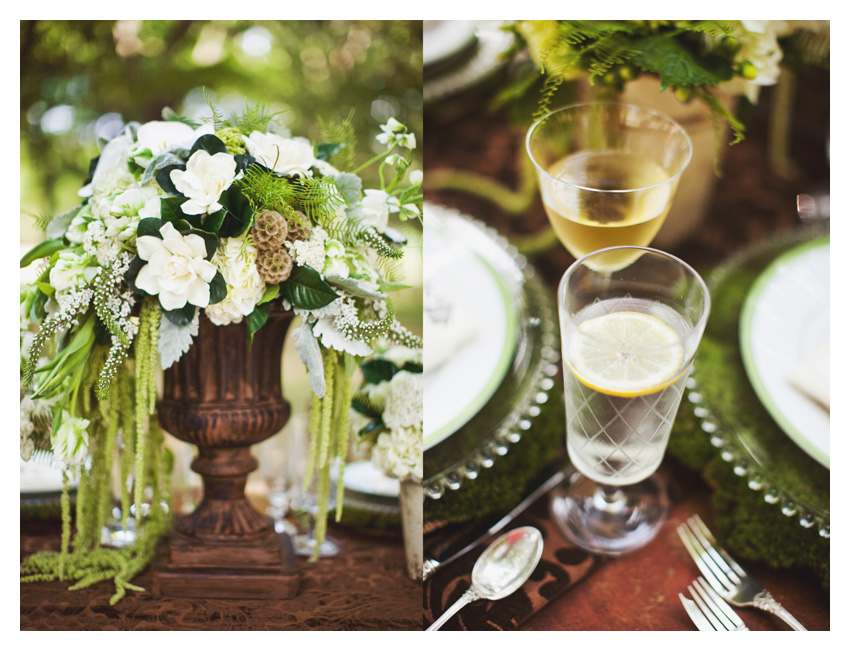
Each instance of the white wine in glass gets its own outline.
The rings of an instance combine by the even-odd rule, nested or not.
[[[692,149],[687,133],[676,123],[662,114],[637,106],[613,103],[591,103],[567,107],[551,113],[532,125],[527,136],[527,151],[535,166],[543,204],[551,224],[562,243],[576,259],[599,249],[616,246],[647,246],[660,229],[670,209],[679,179],[690,161]]]

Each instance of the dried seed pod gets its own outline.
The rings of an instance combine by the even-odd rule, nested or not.
[[[259,249],[256,264],[261,279],[268,284],[274,284],[282,282],[288,278],[293,268],[293,262],[292,258],[286,250],[282,248],[276,249]]]
[[[268,249],[278,249],[287,238],[289,231],[286,219],[278,212],[271,210],[263,210],[256,218],[254,223],[251,228],[251,233],[254,243],[259,250]]]
[[[309,226],[310,222],[308,217],[301,211],[295,211],[299,218],[291,218],[287,220],[288,228],[288,234],[286,239],[289,241],[304,240],[309,239],[311,232]]]

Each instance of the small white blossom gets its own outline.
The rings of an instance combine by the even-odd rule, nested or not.
[[[316,162],[312,147],[307,140],[296,138],[284,138],[276,134],[254,131],[248,136],[243,137],[248,153],[264,165],[281,175],[312,176],[310,169]]]
[[[409,171],[408,176],[409,182],[413,185],[421,185],[423,181],[424,177],[422,170],[415,169]]]
[[[293,242],[289,241],[285,242],[285,246],[292,256],[296,264],[300,266],[308,266],[320,272],[324,268],[326,255],[325,246],[328,239],[327,231],[317,226],[312,229],[309,240],[297,240]]]
[[[164,310],[182,309],[187,303],[200,307],[206,307],[210,299],[209,285],[216,273],[216,267],[210,262],[204,259],[206,255],[206,246],[204,241],[197,233],[184,236],[177,231],[171,223],[167,222],[159,229],[163,239],[152,236],[137,237],[137,245],[140,258],[148,262],[140,271],[136,279],[136,287],[152,295],[157,295]]]
[[[348,216],[362,225],[375,227],[378,231],[386,230],[390,212],[398,212],[398,200],[388,195],[384,190],[368,189],[364,191],[364,196],[358,204],[348,210]]]
[[[227,238],[217,251],[212,261],[222,273],[227,286],[227,296],[223,301],[206,307],[205,312],[210,320],[216,325],[226,325],[232,323],[240,323],[244,317],[252,313],[265,291],[265,284],[256,268],[257,250],[253,245],[245,245],[243,240],[238,238]]]
[[[219,202],[222,193],[228,189],[237,176],[235,158],[228,154],[220,152],[213,155],[204,150],[198,150],[189,158],[185,170],[171,170],[170,177],[176,189],[189,199],[180,206],[186,215],[214,214],[223,207]]]
[[[89,255],[83,255],[67,250],[59,252],[59,257],[49,273],[49,282],[58,294],[79,286],[88,284],[99,271],[98,267],[89,265],[90,259]]]

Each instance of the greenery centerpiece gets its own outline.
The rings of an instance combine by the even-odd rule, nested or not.
[[[672,91],[683,103],[697,99],[707,105],[719,128],[727,123],[731,130],[733,143],[743,140],[746,126],[718,96],[719,91],[755,103],[761,87],[777,84],[781,63],[828,65],[829,42],[828,21],[611,20],[607,21],[518,21],[512,26],[527,48],[534,66],[510,92],[516,94],[518,88],[526,88],[543,76],[544,82],[537,117],[548,113],[553,95],[564,82],[586,78],[602,99],[616,97],[628,83],[645,74],[657,79],[660,91]]]
[[[317,473],[321,523],[325,522],[331,465],[347,452],[353,372],[379,339],[416,349],[422,342],[395,318],[391,293],[404,287],[397,264],[406,241],[387,221],[392,212],[402,221],[421,217],[421,172],[409,170],[415,139],[405,126],[390,118],[376,138],[384,150],[362,165],[354,166],[355,137],[350,118],[322,125],[326,140],[316,146],[281,127],[265,109],[246,107],[244,114],[226,118],[212,105],[210,118],[198,124],[165,110],[161,121],[127,124],[92,163],[79,207],[40,223],[47,237],[21,259],[22,268],[38,261],[37,280],[21,290],[21,454],[26,460],[38,449],[51,450],[64,467],[61,550],[33,554],[21,562],[21,581],[70,579],[74,590],[104,579],[115,581],[115,600],[134,587],[129,581],[150,562],[158,538],[169,529],[170,459],[156,416],[156,373],[173,365],[191,348],[202,315],[216,326],[245,322],[251,339],[266,323],[274,303],[302,318],[294,332],[295,346],[310,375],[312,398],[310,474]],[[113,469],[117,472],[124,529],[131,514],[136,518],[136,542],[125,548],[103,547],[100,536],[113,502]],[[359,172],[376,163],[381,187],[364,189]],[[70,484],[77,483],[76,508],[72,524]]]

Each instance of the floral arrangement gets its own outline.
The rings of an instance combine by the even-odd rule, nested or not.
[[[545,114],[554,93],[565,81],[585,77],[604,95],[616,94],[629,82],[644,74],[658,77],[661,92],[670,89],[682,102],[697,98],[705,103],[716,118],[729,124],[735,143],[744,138],[744,125],[716,98],[716,90],[721,89],[733,95],[740,95],[755,103],[760,87],[777,83],[783,57],[793,50],[797,59],[824,66],[824,42],[828,66],[828,21],[693,21],[615,20],[611,21],[519,21],[512,26],[522,42],[526,44],[531,58],[537,69],[523,84],[526,88],[540,72],[546,77],[538,115]]]
[[[22,268],[40,260],[37,281],[21,290],[21,455],[26,459],[37,449],[49,449],[65,466],[62,550],[28,556],[21,565],[22,580],[76,579],[75,589],[106,578],[115,581],[117,599],[134,586],[128,581],[150,561],[157,538],[168,530],[169,456],[156,421],[156,372],[177,362],[191,346],[202,314],[217,326],[246,321],[251,336],[264,326],[274,301],[302,318],[293,335],[299,355],[308,369],[313,393],[310,463],[326,493],[334,457],[345,458],[353,371],[379,339],[414,348],[422,343],[395,319],[391,294],[402,287],[395,262],[403,256],[404,236],[388,224],[391,213],[401,220],[421,218],[421,172],[410,169],[415,139],[405,126],[391,118],[376,137],[384,150],[354,170],[355,137],[351,119],[321,125],[327,141],[316,146],[275,124],[274,116],[258,106],[226,120],[211,104],[212,118],[198,124],[165,109],[162,121],[128,124],[94,159],[79,207],[40,223],[47,237],[20,260]],[[142,521],[135,544],[126,549],[102,548],[99,535],[111,508],[113,464],[118,467],[124,527],[131,512]],[[380,187],[366,190],[358,173],[376,163]],[[68,485],[77,482],[76,530],[72,544]]]
[[[364,384],[352,401],[352,406],[363,424],[359,430],[361,441],[370,447],[372,464],[387,476],[404,481],[421,482],[423,477],[423,378],[422,351],[401,346],[396,346],[372,357],[361,365]]]

